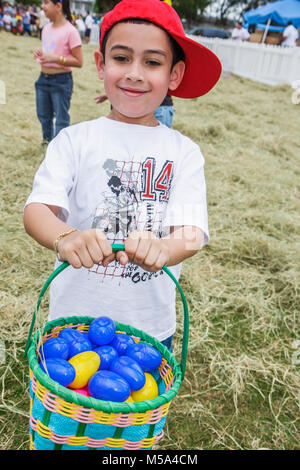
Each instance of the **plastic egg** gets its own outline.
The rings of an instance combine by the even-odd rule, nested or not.
[[[82,387],[84,388],[74,389],[72,390],[75,391],[75,392],[85,396],[90,396],[87,387]]]
[[[126,402],[124,403],[129,402],[133,403],[134,401],[131,396],[131,394],[126,400],[123,401]]]
[[[128,352],[127,351],[128,347],[134,344],[136,344],[135,343],[132,337],[126,334],[122,333],[116,333],[114,337],[114,338],[110,344],[112,346],[116,349],[119,355],[119,356],[124,355]]]
[[[115,334],[116,328],[114,321],[108,317],[104,316],[99,317],[92,321],[89,328],[88,337],[91,342],[100,346],[103,345],[109,344],[112,340]]]
[[[82,352],[86,351],[90,351],[92,350],[92,346],[91,342],[87,339],[83,338],[83,339],[78,341],[77,339],[73,340],[69,345],[69,358],[71,358],[76,355]]]
[[[118,354],[116,350],[116,349],[109,345],[104,345],[106,346],[99,346],[93,350],[100,356],[100,370],[107,369],[109,369],[110,365],[114,360],[118,358]]]
[[[40,366],[43,371],[48,374],[50,378],[62,385],[66,387],[72,383],[75,378],[76,372],[74,367],[67,361],[63,359],[59,358],[50,358],[45,360],[46,368],[44,367],[43,363],[40,363]]]
[[[159,367],[162,361],[162,357],[160,353],[153,347],[147,344],[142,343],[138,343],[129,347],[126,354],[128,356],[135,360],[141,367],[145,372],[149,372]]]
[[[61,358],[67,360],[69,356],[69,345],[67,341],[66,341],[62,338],[57,337],[55,338],[51,338],[45,341],[42,347],[43,351],[40,356],[46,358],[44,359],[51,358]]]
[[[89,382],[88,387],[90,395],[98,399],[116,402],[122,402],[126,400],[130,395],[130,387],[126,380],[122,377],[115,373],[111,371],[106,370],[102,370],[95,373],[91,378]]]
[[[121,356],[113,361],[110,367],[110,370],[118,374],[126,380],[130,386],[131,390],[138,390],[142,388],[145,384],[146,380],[145,374],[142,369],[136,361],[131,358],[127,356]]]
[[[88,382],[91,377],[98,369],[100,365],[100,358],[98,354],[93,351],[85,351],[74,356],[68,361],[74,368],[76,374],[74,380],[68,386],[73,389],[82,388],[87,385]]]
[[[63,338],[64,339],[69,343],[73,342],[75,340],[81,341],[81,340],[85,339],[83,333],[82,333],[76,329],[70,328],[63,328],[65,329],[61,330],[58,336],[59,338]]]
[[[146,378],[146,382],[143,388],[139,390],[131,392],[131,396],[134,401],[134,402],[138,402],[146,400],[150,400],[157,397],[158,395],[158,387],[156,382],[152,375],[146,372],[145,374]]]

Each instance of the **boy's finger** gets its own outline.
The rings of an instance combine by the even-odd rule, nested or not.
[[[156,244],[152,244],[144,260],[144,264],[150,267],[154,266],[156,261],[157,260],[160,253],[160,249],[159,248]]]
[[[82,263],[78,255],[74,252],[68,257],[68,259],[67,260],[73,268],[78,269],[82,267]]]
[[[168,260],[167,259],[165,253],[161,252],[160,253],[158,257],[154,263],[152,267],[152,268],[154,272],[159,271],[161,270],[163,266],[167,263]]]
[[[137,249],[132,260],[133,262],[134,263],[139,265],[143,263],[149,251],[151,246],[148,239],[143,239],[142,237],[139,241]]]
[[[89,252],[86,246],[83,246],[79,249],[81,250],[76,251],[76,253],[80,259],[83,266],[87,268],[92,268],[95,263],[91,257]]]
[[[103,257],[102,264],[105,268],[106,267],[115,259],[116,259],[116,255],[117,254],[113,253],[112,254],[104,258]]]
[[[116,257],[119,262],[123,265],[126,265],[129,261],[128,255],[123,251],[119,251],[116,253]]]
[[[105,258],[109,256],[113,253],[112,250],[111,244],[110,243],[107,239],[105,235],[100,229],[96,229],[96,231],[97,241],[102,251],[104,259]]]
[[[100,263],[104,258],[104,256],[101,248],[95,239],[92,239],[87,246],[87,248],[91,258],[94,262],[95,263]]]
[[[138,233],[136,232],[132,232],[125,241],[125,251],[129,259],[133,259],[136,252],[137,251],[140,239],[140,237]]]

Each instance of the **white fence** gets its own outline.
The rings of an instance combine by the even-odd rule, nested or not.
[[[225,40],[217,38],[210,38],[195,36],[188,36],[191,38],[209,48],[217,55],[221,62],[223,67],[223,72],[228,73],[232,72],[237,75],[270,85],[291,84],[300,79],[300,47],[288,48],[270,45],[246,42],[236,41],[229,39]],[[90,44],[99,45],[99,25],[93,25],[90,40]]]
[[[300,47],[288,48],[270,45],[230,40],[225,40],[217,38],[211,38],[192,36],[188,36],[192,39],[199,42],[213,51],[218,57],[222,64],[224,73],[231,72],[237,75],[270,85],[290,84],[300,79]]]

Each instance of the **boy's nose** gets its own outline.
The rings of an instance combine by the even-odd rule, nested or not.
[[[134,82],[143,80],[143,74],[141,69],[139,65],[135,63],[133,63],[127,70],[125,75],[126,79],[130,80]]]

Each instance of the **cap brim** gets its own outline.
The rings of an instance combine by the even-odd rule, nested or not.
[[[185,54],[185,71],[184,76],[179,86],[176,90],[169,90],[168,93],[173,96],[183,98],[193,98],[201,96],[210,91],[218,81],[222,71],[222,66],[220,61],[216,55],[209,49],[197,42],[187,37],[183,37],[172,33],[172,36],[182,48]]]

